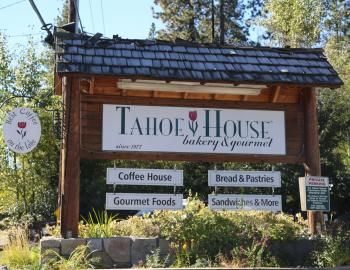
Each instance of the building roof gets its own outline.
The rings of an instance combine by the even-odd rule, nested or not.
[[[286,84],[314,86],[324,86],[335,88],[343,84],[336,72],[329,63],[321,49],[302,49],[259,47],[235,47],[197,44],[184,42],[173,42],[142,40],[127,40],[118,38],[108,39],[84,35],[64,33],[55,33],[56,72],[61,75],[72,73],[99,75],[110,75],[128,78],[136,78],[164,80],[214,82],[222,82],[256,84]]]

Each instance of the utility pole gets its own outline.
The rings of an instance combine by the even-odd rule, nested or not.
[[[79,0],[69,0],[69,22],[75,22],[75,33],[77,33],[79,32],[78,21],[78,16],[79,16],[78,12],[79,6]]]

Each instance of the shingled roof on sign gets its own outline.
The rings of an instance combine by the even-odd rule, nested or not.
[[[111,75],[128,78],[136,78],[140,76],[144,78],[163,80],[219,82],[246,83],[251,84],[277,84],[286,83],[296,85],[320,86],[335,88],[343,84],[337,73],[328,62],[321,49],[303,49],[256,47],[222,47],[189,43],[176,43],[142,40],[104,39],[97,41],[92,47],[88,41],[92,36],[64,33],[55,33],[56,69],[57,73],[61,75],[72,73],[81,73],[95,75]]]

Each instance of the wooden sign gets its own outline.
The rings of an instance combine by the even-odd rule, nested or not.
[[[182,205],[183,198],[183,194],[153,194],[131,193],[106,193],[106,210],[176,210],[183,209],[183,203]]]
[[[268,211],[282,211],[282,206],[281,195],[240,195],[222,194],[214,195],[210,194],[208,197],[208,205],[210,209],[215,210],[247,210]]]
[[[208,170],[208,185],[211,186],[240,187],[281,187],[281,173],[277,171],[228,171]]]
[[[299,177],[299,186],[301,206],[301,211],[330,211],[330,201],[329,180],[327,177],[311,176],[304,177]]]
[[[183,186],[183,170],[176,170],[154,169],[144,169],[122,168],[107,168],[107,184],[128,185],[141,185],[164,186]]]
[[[161,152],[184,153],[211,153],[234,154],[252,154],[257,155],[264,154],[286,155],[284,111],[249,110],[227,109],[148,106],[141,106],[109,104],[103,104],[102,150],[118,152]]]

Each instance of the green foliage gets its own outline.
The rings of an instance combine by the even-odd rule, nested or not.
[[[26,98],[17,98],[5,103],[0,112],[0,119],[2,122],[8,111],[15,107],[28,107],[33,109],[38,115],[41,121],[42,135],[37,148],[31,152],[25,155],[18,155],[8,150],[3,141],[1,132],[0,145],[0,215],[5,216],[19,220],[22,216],[29,215],[35,220],[41,220],[49,218],[52,214],[56,203],[56,190],[58,175],[58,165],[59,141],[55,139],[55,129],[52,122],[52,113],[42,108],[37,108],[37,100],[45,101],[47,105],[46,109],[60,108],[60,103],[56,98],[47,96],[48,91],[52,92],[52,77],[49,62],[36,52],[33,42],[30,39],[27,46],[23,51],[16,52],[16,61],[7,50],[5,40],[0,38],[0,74],[1,78],[0,83],[0,102],[13,95],[20,96],[24,95]]]
[[[310,47],[319,41],[322,29],[322,23],[325,13],[325,9],[323,1],[315,0],[266,0],[264,6],[265,14],[258,19],[258,24],[266,28],[269,33],[271,33],[271,38],[274,43],[280,46],[301,47]]]
[[[89,213],[88,217],[87,219],[83,218],[84,223],[80,223],[79,230],[80,236],[84,238],[96,238],[111,237],[114,235],[116,223],[116,215],[109,215],[106,211],[98,213],[93,208],[93,214]]]
[[[337,230],[336,233],[323,236],[321,239],[321,246],[320,251],[314,252],[313,256],[316,266],[321,267],[334,267],[339,266],[350,265],[350,231]]]
[[[69,2],[68,0],[64,0],[63,3],[62,9],[60,10],[60,14],[56,19],[56,25],[59,27],[64,25],[68,23],[69,23]]]
[[[331,190],[331,201],[332,207],[336,213],[340,213],[348,211],[349,200],[350,196],[350,186],[346,183],[350,177],[350,133],[349,129],[350,123],[350,64],[350,37],[344,29],[344,24],[350,23],[350,15],[349,10],[345,8],[350,5],[350,1],[345,1],[341,3],[337,1],[333,1],[334,6],[331,10],[331,15],[328,19],[328,23],[333,22],[329,30],[331,34],[328,38],[325,48],[327,57],[341,77],[344,83],[342,87],[336,91],[327,89],[322,89],[318,94],[318,118],[320,130],[320,137],[322,170],[323,174],[328,176],[333,186]],[[342,20],[336,20],[342,14]]]
[[[167,28],[157,31],[157,38],[171,40],[178,38],[191,41],[210,43],[233,43],[238,44],[246,41],[247,30],[243,22],[243,18],[242,5],[241,1],[214,0],[214,41],[212,37],[212,0],[199,0],[195,1],[189,0],[184,1],[182,0],[171,1],[167,0],[153,0],[158,9],[154,13],[154,17],[161,20]]]
[[[255,241],[266,242],[272,240],[288,240],[297,239],[306,234],[306,224],[300,216],[299,221],[295,222],[292,216],[265,212],[229,211],[212,211],[205,207],[204,203],[195,198],[190,198],[188,204],[184,210],[180,211],[157,211],[152,215],[141,217],[131,217],[127,220],[121,221],[116,225],[115,235],[147,237],[162,237],[170,240],[176,252],[176,260],[175,265],[179,267],[194,265],[199,260],[214,261],[215,257],[220,253],[226,256],[230,255],[226,252],[235,248],[244,248],[246,251],[246,260],[250,261],[249,252],[258,256],[257,249],[252,250],[252,246]],[[268,258],[264,249],[263,251],[264,258]],[[270,263],[273,264],[272,258]]]
[[[30,246],[25,228],[18,227],[16,228],[12,228],[9,232],[8,230],[9,236],[9,243],[5,246],[3,251],[0,257],[0,264],[6,265],[12,269],[24,269],[33,270],[40,269],[39,260],[39,248],[34,246],[34,247]]]
[[[157,249],[153,251],[152,250],[151,254],[146,256],[146,260],[142,267],[147,268],[164,268],[169,267],[170,263],[169,259],[170,255],[169,254],[163,258],[162,257],[160,254],[160,249]]]
[[[155,224],[154,225],[154,220],[149,216],[132,216],[127,219],[123,220],[122,220],[117,224],[115,234],[118,235],[128,236],[141,237],[155,237],[161,235],[160,228],[160,227]]]
[[[270,255],[267,246],[267,237],[258,241],[254,239],[253,240],[250,245],[246,246],[234,247],[232,251],[232,260],[231,264],[241,267],[263,267],[261,266],[268,267],[278,267],[279,265],[276,258]]]
[[[9,93],[13,91],[14,77],[14,72],[11,68],[10,66],[12,61],[12,58],[7,48],[6,38],[0,33],[0,96],[3,97],[8,97]]]
[[[251,240],[255,238],[260,239],[267,238],[270,240],[287,240],[299,238],[305,231],[304,224],[295,223],[293,218],[287,215],[264,212],[253,212],[239,211],[235,212],[229,211],[212,211],[205,207],[203,203],[196,199],[190,199],[187,207],[182,211],[158,211],[151,217],[159,227],[162,236],[170,240],[178,246],[182,246],[186,244],[188,249],[196,251],[196,254],[203,254],[209,257],[212,257],[226,250],[230,250],[235,246],[250,244]]]
[[[325,27],[327,32],[329,36],[334,37],[348,37],[349,39],[350,33],[350,0],[326,0],[326,7],[328,11],[328,15],[325,20]]]
[[[68,258],[63,257],[56,252],[52,250],[48,250],[48,252],[44,255],[51,258],[42,266],[42,270],[66,270],[89,269],[94,269],[94,264],[98,263],[97,259],[91,257],[92,253],[89,253],[89,248],[85,245],[81,245],[74,249],[74,250]]]

